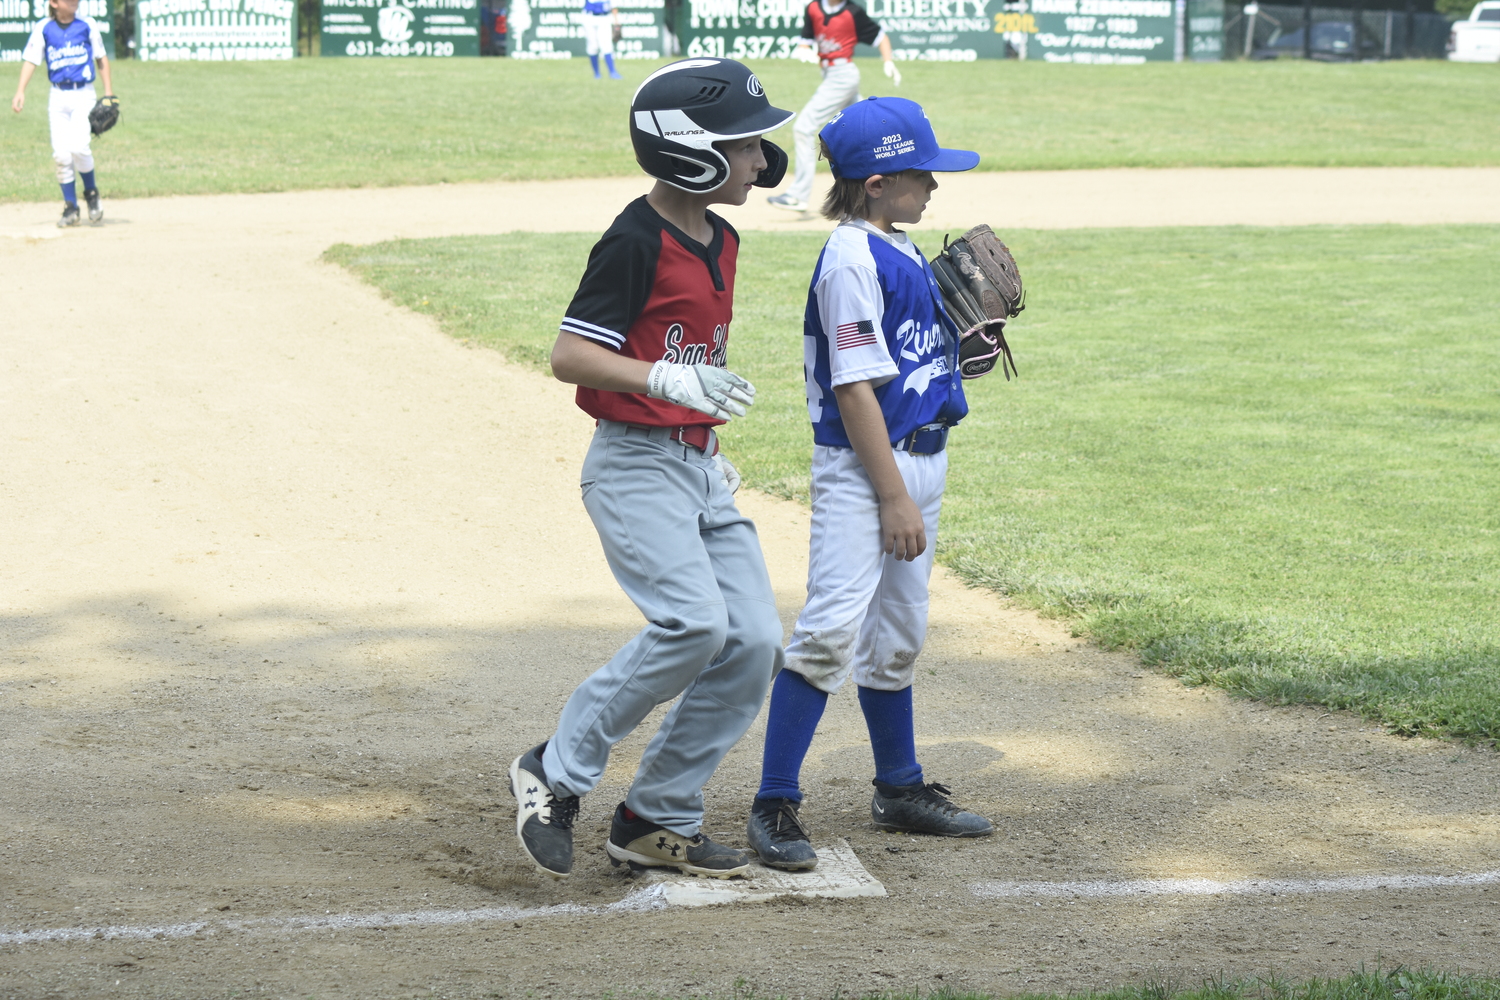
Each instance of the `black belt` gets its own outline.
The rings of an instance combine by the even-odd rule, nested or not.
[[[63,81],[52,83],[52,86],[58,89],[68,91],[82,89],[92,85],[92,81]]]
[[[915,454],[935,454],[945,450],[949,429],[947,425],[935,427],[930,425],[919,429],[892,444],[893,449]]]

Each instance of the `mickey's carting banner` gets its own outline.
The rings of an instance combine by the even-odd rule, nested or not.
[[[887,31],[897,60],[960,62],[1009,56],[1054,62],[1127,63],[1175,59],[1178,17],[1172,0],[869,0],[866,11]],[[805,0],[690,0],[682,36],[683,54],[690,57],[788,58],[799,37],[806,5]],[[856,55],[869,56],[874,50],[860,45]]]
[[[296,30],[296,9],[293,0],[139,0],[136,9],[136,57],[152,61],[226,61],[291,59],[295,56]]]
[[[321,0],[320,56],[425,57],[479,56],[478,0]]]

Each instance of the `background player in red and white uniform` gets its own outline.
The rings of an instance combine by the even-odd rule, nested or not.
[[[13,112],[20,113],[25,105],[25,90],[37,66],[45,65],[51,86],[48,109],[53,155],[65,204],[59,227],[75,226],[81,221],[75,182],[82,179],[91,222],[100,222],[103,217],[95,178],[88,116],[96,101],[94,85],[96,65],[106,96],[113,95],[109,65],[97,24],[77,15],[78,0],[50,0],[51,17],[36,26],[22,52],[22,63],[18,87],[12,102]]]
[[[648,621],[639,634],[571,694],[550,740],[517,757],[510,771],[520,843],[540,871],[560,878],[572,871],[572,827],[580,801],[603,777],[610,750],[660,704],[677,700],[650,741],[625,800],[616,807],[606,850],[613,864],[674,867],[696,874],[727,877],[743,873],[751,861],[744,851],[716,844],[702,835],[703,785],[756,716],[782,657],[782,628],[755,528],[736,508],[732,494],[739,477],[718,452],[715,426],[745,413],[755,389],[726,369],[738,243],[736,231],[706,207],[713,204],[743,205],[753,185],[775,187],[785,170],[786,155],[760,137],[790,121],[792,113],[771,107],[750,69],[730,60],[694,59],[671,64],[648,77],[633,99],[631,132],[637,160],[657,181],[650,193],[630,204],[594,247],[551,356],[554,375],[577,386],[577,404],[598,423],[582,472],[583,499],[616,579]]]
[[[773,206],[793,211],[807,211],[816,169],[818,131],[845,108],[860,100],[860,73],[853,60],[856,43],[879,46],[885,75],[898,87],[902,79],[894,62],[890,42],[883,29],[869,17],[863,7],[851,0],[835,3],[824,0],[813,0],[806,7],[802,33],[792,57],[806,62],[820,64],[823,76],[821,83],[799,115],[795,127],[795,175],[792,183],[784,193],[767,198]]]

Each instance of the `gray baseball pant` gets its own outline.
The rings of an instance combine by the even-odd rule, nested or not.
[[[781,624],[754,524],[737,511],[732,496],[709,455],[669,439],[670,430],[601,421],[581,470],[583,499],[616,579],[647,620],[647,626],[571,694],[543,757],[547,781],[558,794],[583,795],[595,788],[604,774],[610,750],[659,705],[677,699],[647,747],[625,802],[634,813],[682,836],[693,836],[702,825],[703,787],[723,757],[751,725],[783,660]]]
[[[794,179],[786,193],[803,202],[810,200],[819,151],[817,140],[819,131],[839,112],[859,100],[860,74],[857,66],[851,61],[823,69],[823,79],[806,105],[799,114],[794,125],[794,134],[796,158]]]

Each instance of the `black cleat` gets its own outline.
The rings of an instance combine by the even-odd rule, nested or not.
[[[814,869],[819,859],[811,845],[808,830],[798,816],[800,802],[785,798],[756,798],[752,804],[747,829],[748,842],[764,865],[790,871]]]
[[[995,832],[994,826],[987,818],[963,809],[948,799],[950,789],[938,783],[921,783],[905,786],[894,786],[876,780],[872,782],[876,789],[871,808],[872,819],[879,829],[891,832],[917,832],[950,837],[972,838],[988,836]]]
[[[615,867],[627,862],[633,871],[651,867],[671,867],[688,874],[725,879],[746,874],[752,860],[746,852],[715,843],[700,833],[689,838],[674,833],[644,818],[630,820],[625,817],[625,807],[622,802],[616,809],[606,849]]]
[[[510,787],[517,804],[517,835],[523,849],[541,873],[561,879],[570,874],[573,861],[573,823],[579,809],[579,798],[575,796],[557,796],[548,788],[541,759],[547,743],[543,743],[517,758],[510,767]]]
[[[79,207],[76,202],[66,202],[64,211],[56,226],[60,228],[65,228],[75,226],[79,224],[81,216]]]
[[[88,189],[84,193],[88,209],[88,215],[91,223],[97,224],[103,220],[103,213],[100,203],[100,196],[97,189]]]

